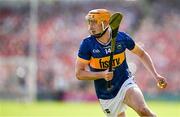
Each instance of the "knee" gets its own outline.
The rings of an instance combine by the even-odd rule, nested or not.
[[[143,117],[145,116],[148,117],[156,117],[156,113],[155,115],[154,113],[150,111],[151,110],[146,107],[140,107],[138,111],[138,114]]]

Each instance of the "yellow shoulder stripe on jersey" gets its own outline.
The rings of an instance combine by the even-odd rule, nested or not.
[[[86,60],[82,58],[78,57],[77,56],[77,60],[83,63],[89,64],[91,62],[88,60]]]
[[[92,68],[99,69],[107,69],[109,67],[109,63],[110,57],[108,56],[109,57],[95,58],[92,57],[90,61],[90,65]],[[113,56],[113,64],[112,62],[114,68],[115,67],[116,67],[122,64],[122,63],[125,59],[125,52],[122,53],[118,54],[117,54]]]

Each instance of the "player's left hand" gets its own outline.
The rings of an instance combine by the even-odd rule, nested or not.
[[[157,83],[157,85],[158,87],[163,89],[167,87],[167,82],[166,78],[162,77],[164,76],[159,75],[156,77]]]

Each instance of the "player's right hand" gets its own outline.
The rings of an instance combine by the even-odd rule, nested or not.
[[[111,72],[110,73],[108,69],[104,71],[104,78],[107,82],[108,81],[112,80],[113,76],[113,71]]]

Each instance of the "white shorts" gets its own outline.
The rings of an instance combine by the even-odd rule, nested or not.
[[[123,101],[125,97],[126,92],[129,88],[134,87],[138,87],[133,78],[130,78],[126,80],[123,84],[121,88],[116,96],[117,97],[111,98],[113,99],[109,99],[103,100],[105,99],[99,99],[101,106],[103,110],[107,117],[117,117],[117,116],[120,112],[124,112],[126,109],[126,104],[123,103]]]

